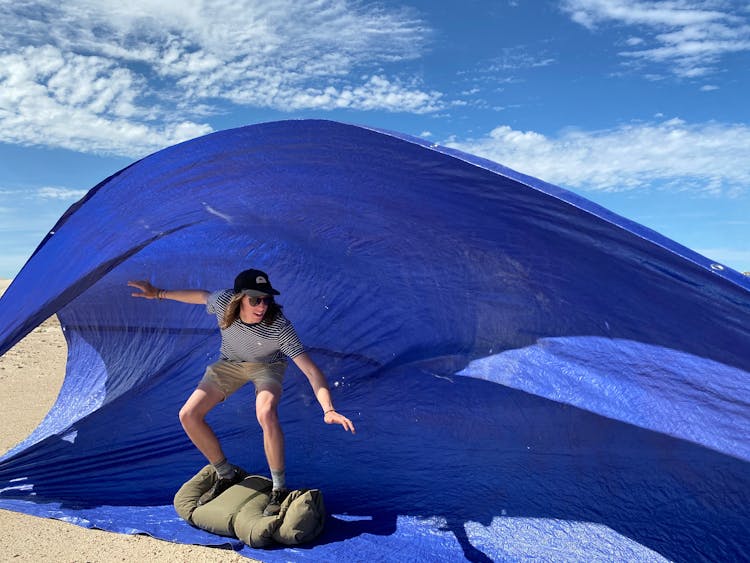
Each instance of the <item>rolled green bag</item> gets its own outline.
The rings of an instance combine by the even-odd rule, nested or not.
[[[303,489],[291,491],[281,506],[280,517],[280,524],[273,534],[273,538],[276,542],[288,545],[294,545],[308,542],[313,540],[321,534],[325,525],[326,513],[322,493],[317,489]]]
[[[207,465],[179,489],[174,498],[174,507],[179,515],[194,526],[219,535],[237,538],[253,548],[269,547],[275,543],[294,545],[312,541],[321,534],[324,528],[326,514],[322,493],[316,489],[291,490],[281,505],[279,514],[272,516],[263,516],[263,512],[269,500],[272,487],[272,481],[262,476],[253,475],[234,485],[205,505],[197,506],[198,500],[203,493],[211,488],[218,477],[212,465]]]

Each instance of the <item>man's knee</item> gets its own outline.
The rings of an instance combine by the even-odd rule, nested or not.
[[[278,424],[278,415],[276,405],[271,402],[266,402],[256,405],[256,416],[259,423],[264,429],[277,426]]]
[[[186,404],[180,409],[179,414],[179,419],[183,427],[189,427],[197,423],[202,422],[203,418],[196,410],[190,406]]]

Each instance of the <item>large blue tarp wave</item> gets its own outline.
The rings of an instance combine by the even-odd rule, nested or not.
[[[0,353],[6,351],[50,315],[57,312],[69,347],[66,375],[58,400],[34,434],[0,459],[0,507],[125,533],[143,533],[178,542],[219,545],[230,541],[188,526],[171,509],[173,492],[205,463],[181,430],[176,413],[218,351],[216,320],[199,306],[132,299],[126,280],[150,278],[159,287],[224,289],[239,271],[252,266],[268,271],[305,345],[330,378],[336,405],[358,425],[355,437],[324,423],[304,376],[290,368],[280,412],[287,439],[289,485],[322,488],[330,515],[326,532],[312,545],[260,551],[229,542],[244,554],[268,561],[630,560],[735,561],[750,554],[750,285],[745,277],[567,191],[487,161],[403,135],[326,121],[287,121],[219,132],[154,153],[96,186],[61,218],[0,300]],[[230,457],[251,472],[267,472],[250,389],[244,389],[209,415]]]

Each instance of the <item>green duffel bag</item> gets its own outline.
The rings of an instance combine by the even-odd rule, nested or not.
[[[218,476],[210,464],[183,485],[174,497],[174,506],[179,515],[194,526],[219,535],[237,538],[253,548],[267,547],[276,543],[294,545],[312,541],[323,532],[326,515],[322,494],[318,489],[291,490],[281,505],[279,515],[264,517],[263,512],[268,502],[273,483],[265,477],[253,475],[234,485],[205,505],[197,506],[197,502],[201,495],[212,487]]]

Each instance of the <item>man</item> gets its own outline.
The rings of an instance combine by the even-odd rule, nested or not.
[[[247,382],[252,381],[256,391],[255,406],[257,419],[263,431],[264,451],[272,474],[273,487],[269,503],[264,512],[266,516],[277,514],[286,495],[284,437],[278,417],[277,408],[282,392],[283,375],[287,364],[285,357],[291,358],[308,379],[323,412],[324,421],[328,424],[340,424],[346,431],[355,432],[354,423],[334,409],[326,376],[305,352],[291,322],[283,315],[281,306],[273,298],[280,293],[273,288],[266,273],[252,268],[242,272],[236,277],[233,290],[222,290],[211,293],[200,289],[169,290],[157,288],[147,281],[129,281],[127,285],[139,289],[132,296],[149,299],[168,299],[191,304],[206,305],[208,312],[217,316],[222,338],[220,360],[208,367],[200,383],[181,409],[179,415],[184,430],[195,445],[216,469],[218,478],[213,487],[199,499],[198,504],[205,504],[247,475],[228,461],[214,433],[205,420],[206,414]]]

